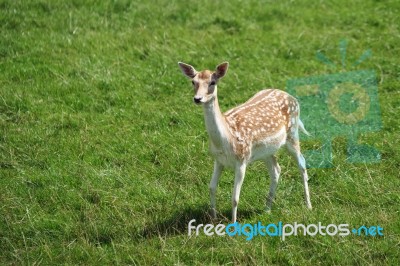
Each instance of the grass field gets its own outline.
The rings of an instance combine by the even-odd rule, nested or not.
[[[229,1],[118,1],[0,1],[0,264],[30,265],[85,264],[145,265],[168,264],[200,265],[205,264],[308,265],[399,265],[400,261],[400,140],[398,115],[400,111],[399,19],[400,5],[398,1]],[[350,65],[368,48],[374,55],[355,69],[371,69],[377,72],[382,125],[381,131],[361,135],[362,142],[373,146],[381,152],[381,162],[373,164],[351,164],[346,161],[346,138],[338,137],[333,142],[334,168],[309,169],[312,211],[307,211],[304,204],[302,183],[296,166],[283,151],[278,155],[282,170],[275,206],[270,214],[263,212],[269,181],[264,165],[258,162],[249,167],[242,190],[238,216],[241,223],[278,223],[348,223],[355,226],[380,224],[384,229],[384,237],[356,236],[304,236],[290,237],[283,241],[276,237],[257,237],[248,242],[244,237],[187,237],[187,223],[193,218],[208,224],[208,188],[213,162],[208,152],[208,137],[205,129],[202,109],[193,104],[191,84],[179,71],[177,61],[193,64],[197,69],[212,68],[224,61],[230,61],[230,70],[219,86],[220,105],[223,111],[243,102],[264,87],[285,88],[287,79],[345,71],[341,69],[333,70],[316,59],[315,53],[320,50],[334,62],[341,62],[338,44],[343,38],[348,41],[347,59]],[[225,172],[221,179],[217,196],[221,222],[229,223],[233,172]],[[311,148],[313,143],[304,141],[303,150]]]

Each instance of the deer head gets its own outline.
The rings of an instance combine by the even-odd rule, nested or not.
[[[206,103],[210,101],[216,97],[217,93],[217,84],[219,80],[225,75],[228,69],[229,63],[227,62],[222,63],[217,66],[215,71],[206,70],[200,71],[201,72],[196,71],[194,67],[190,65],[185,63],[180,62],[178,63],[184,75],[191,79],[194,89],[195,96],[194,97],[194,103],[199,104]]]

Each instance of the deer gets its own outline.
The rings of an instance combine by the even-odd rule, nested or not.
[[[209,186],[211,214],[212,219],[217,219],[216,202],[216,193],[219,179],[224,169],[229,168],[234,170],[234,183],[232,195],[232,222],[235,223],[237,219],[237,212],[241,188],[243,183],[247,166],[255,161],[264,161],[270,176],[270,187],[266,202],[266,211],[270,213],[275,196],[281,170],[275,155],[280,148],[284,146],[296,162],[301,174],[303,183],[306,207],[312,209],[308,184],[308,177],[305,159],[300,150],[299,129],[304,133],[309,135],[300,119],[300,106],[298,100],[284,91],[277,89],[265,89],[260,91],[244,103],[224,113],[220,110],[217,94],[217,83],[226,75],[229,65],[228,61],[218,65],[214,71],[206,70],[198,71],[192,66],[182,62],[177,62],[183,74],[191,80],[194,90],[194,103],[203,107],[205,124],[209,139],[209,149],[214,158],[214,169]]]

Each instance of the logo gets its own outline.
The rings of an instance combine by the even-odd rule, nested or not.
[[[304,139],[317,142],[319,146],[316,150],[306,150],[304,154],[309,168],[327,168],[333,166],[332,145],[332,140],[339,136],[347,138],[347,161],[351,163],[372,163],[380,161],[380,153],[373,147],[359,143],[359,134],[379,131],[382,126],[378,94],[376,74],[374,70],[354,70],[322,75],[291,79],[287,81],[287,91],[299,100],[301,107],[301,118],[312,136]],[[346,69],[347,40],[342,40],[339,45],[342,68]],[[338,67],[322,53],[318,52],[316,58],[334,70]],[[354,68],[372,55],[371,51],[367,49],[351,67]]]
[[[277,223],[270,223],[266,225],[259,221],[257,224],[241,224],[237,222],[226,225],[222,224],[212,225],[214,224],[203,224],[193,225],[197,221],[193,218],[188,224],[188,235],[191,236],[193,234],[197,236],[201,233],[208,236],[224,236],[226,235],[231,237],[238,236],[238,237],[243,236],[248,241],[249,241],[258,236],[263,237],[280,237],[283,242],[288,236],[296,236],[300,235],[307,236],[314,236],[318,235],[327,236],[334,236],[338,235],[343,237],[351,235],[351,234],[359,236],[368,236],[372,237],[379,236],[383,236],[383,229],[380,225],[374,226],[361,226],[357,228],[349,229],[350,228],[349,224],[338,224],[340,225],[333,224],[323,225],[320,221],[316,224],[311,224],[305,225],[301,223],[294,222],[293,224],[284,223],[281,221]]]

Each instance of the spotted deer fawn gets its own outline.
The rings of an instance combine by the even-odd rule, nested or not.
[[[256,160],[261,160],[265,162],[270,176],[270,188],[267,200],[267,210],[270,210],[274,199],[281,169],[274,154],[284,145],[296,161],[303,179],[306,207],[311,210],[311,205],[308,184],[308,178],[305,160],[300,151],[299,135],[298,129],[308,135],[299,117],[300,109],[298,101],[286,92],[275,89],[266,89],[259,92],[246,102],[222,114],[219,107],[217,95],[217,83],[227,73],[229,63],[225,62],[217,66],[215,71],[206,70],[199,72],[190,65],[180,62],[179,66],[185,76],[191,79],[195,91],[194,103],[203,106],[206,127],[210,140],[210,149],[215,159],[213,173],[210,184],[211,212],[212,217],[216,219],[216,192],[218,181],[224,168],[234,168],[235,176],[232,198],[232,221],[236,222],[240,191],[245,175],[247,165]]]

